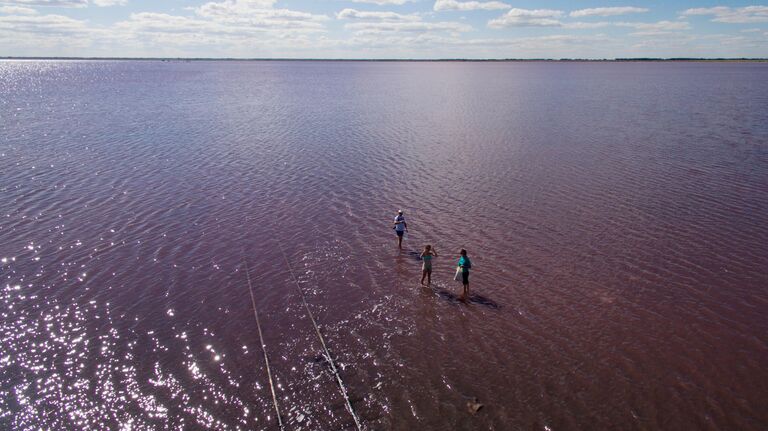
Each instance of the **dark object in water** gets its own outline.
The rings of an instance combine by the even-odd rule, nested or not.
[[[466,404],[468,412],[472,415],[476,414],[483,408],[483,404],[479,403],[479,400],[475,397],[474,396],[471,400],[467,401],[467,404]]]
[[[502,307],[498,303],[486,297],[479,295],[470,295],[467,302],[475,304],[482,305],[494,309],[499,309]]]
[[[314,356],[309,358],[310,361],[315,364],[320,364],[324,365],[324,366],[328,364],[327,360],[325,356],[321,354],[318,354]]]
[[[501,308],[501,305],[489,298],[475,294],[474,295],[470,295],[465,303],[470,304],[480,305],[497,310]],[[430,289],[439,297],[453,303],[458,303],[462,302],[458,295],[450,291],[433,285]]]

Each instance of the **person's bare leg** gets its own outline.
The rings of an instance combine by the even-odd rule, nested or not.
[[[431,286],[431,270],[427,271],[427,285],[430,286]]]
[[[421,284],[424,285],[424,280],[426,276],[427,278],[428,272],[426,270],[424,270],[422,271]]]
[[[403,237],[402,235],[398,235],[398,245],[399,249],[402,249],[402,241]]]
[[[466,303],[469,297],[469,284],[464,284],[463,287],[463,293],[461,297],[461,300]]]

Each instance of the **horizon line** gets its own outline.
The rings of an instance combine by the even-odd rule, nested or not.
[[[768,58],[752,57],[624,57],[595,59],[585,58],[480,58],[476,59],[468,58],[437,58],[433,59],[421,58],[297,58],[265,57],[135,57],[106,57],[84,56],[0,56],[0,60],[119,60],[164,61],[294,61],[377,62],[666,62],[684,61],[757,62],[768,62]]]

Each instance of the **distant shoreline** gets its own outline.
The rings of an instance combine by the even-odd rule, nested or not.
[[[290,61],[323,62],[750,62],[763,63],[768,62],[768,58],[626,58],[604,59],[570,59],[566,58],[556,59],[517,59],[513,58],[503,59],[454,59],[450,58],[438,59],[410,59],[406,58],[398,59],[354,59],[332,58],[325,59],[321,58],[200,58],[168,57],[19,57],[9,56],[0,58],[0,60],[73,60],[94,61],[99,60],[122,61],[172,61],[176,62],[207,61]]]

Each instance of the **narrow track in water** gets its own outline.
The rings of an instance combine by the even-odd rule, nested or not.
[[[297,289],[299,291],[302,301],[324,351],[324,354],[338,385],[345,402],[346,408],[353,418],[357,431],[363,430],[359,419],[351,404],[346,387],[339,373],[338,369],[321,332],[313,313],[309,307],[303,290],[300,286],[290,263],[281,245],[278,243],[279,248]]]
[[[262,349],[271,391],[272,399],[276,414],[279,428],[282,431],[284,427],[277,400],[275,388],[265,344],[259,318],[258,312],[256,306],[255,297],[251,280],[250,273],[247,262],[243,252],[243,261],[251,299],[252,306]]]

